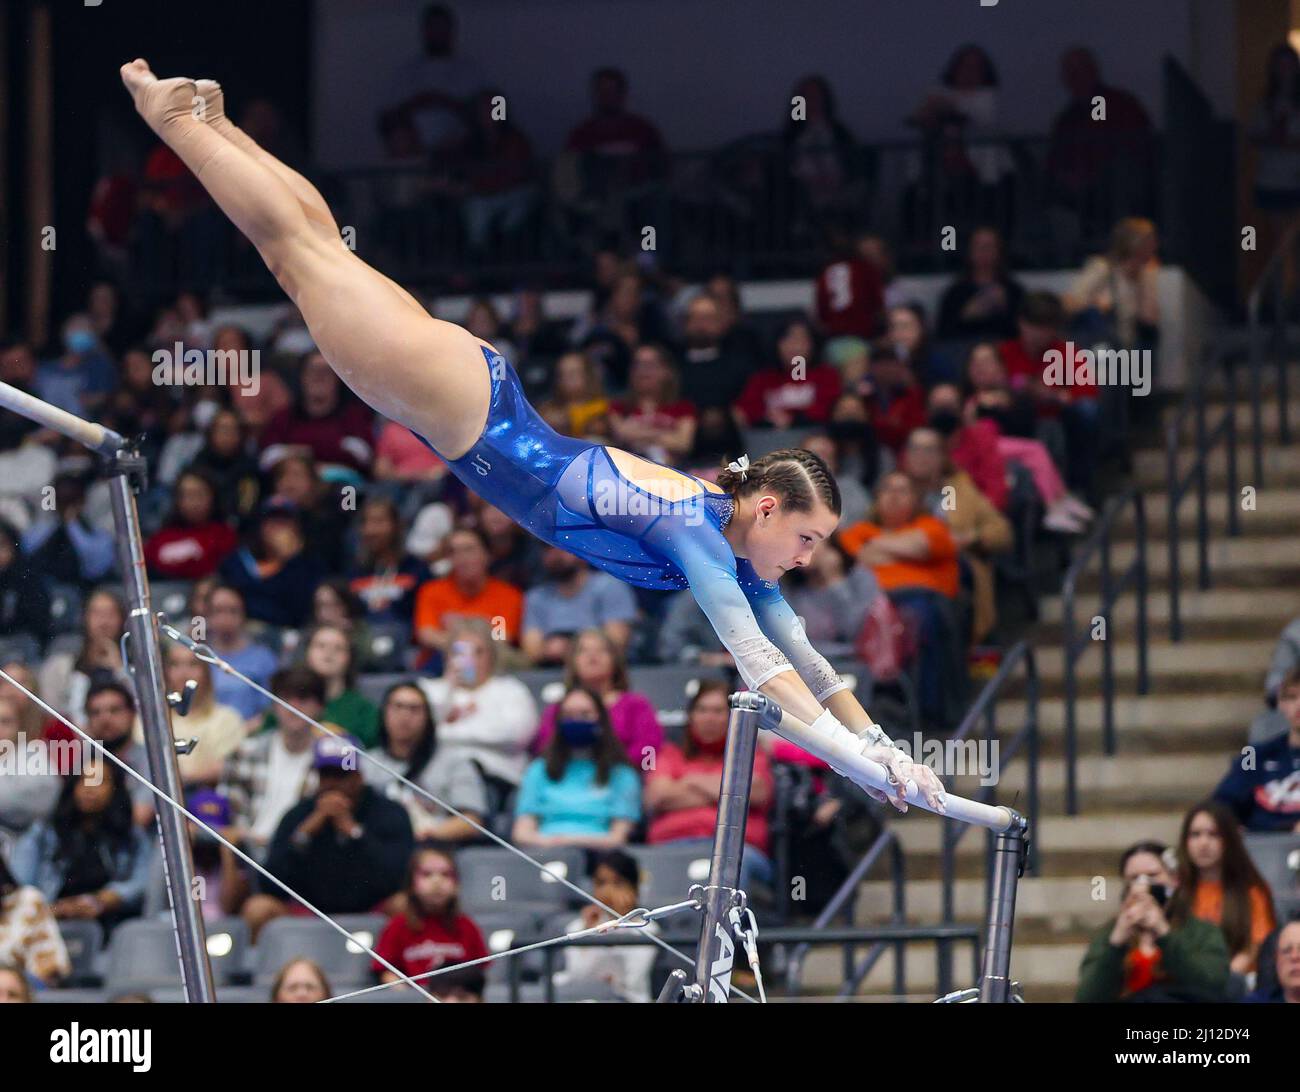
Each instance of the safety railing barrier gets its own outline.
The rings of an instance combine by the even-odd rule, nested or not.
[[[1116,690],[1112,634],[1115,608],[1120,598],[1132,588],[1135,594],[1136,622],[1137,694],[1146,694],[1149,689],[1149,674],[1147,530],[1144,496],[1138,489],[1132,488],[1109,500],[1087,540],[1077,552],[1062,584],[1062,642],[1064,692],[1066,811],[1070,816],[1078,814],[1077,768],[1078,662],[1095,644],[1101,647],[1102,665],[1101,692],[1104,748],[1107,756],[1116,753],[1116,739],[1114,719]],[[1135,550],[1133,559],[1117,579],[1112,566],[1113,538],[1120,518],[1131,506],[1134,516]],[[1081,629],[1076,625],[1079,585],[1095,554],[1100,558],[1099,604]],[[1097,621],[1104,627],[1098,632]]]
[[[1210,534],[1209,505],[1209,461],[1222,442],[1225,449],[1226,520],[1229,536],[1240,535],[1240,499],[1238,495],[1237,428],[1237,388],[1235,363],[1221,350],[1214,351],[1209,360],[1221,365],[1226,387],[1227,402],[1215,425],[1207,429],[1207,372],[1213,369],[1213,363],[1197,370],[1182,403],[1166,428],[1168,589],[1170,639],[1176,642],[1183,640],[1181,551],[1183,536],[1178,517],[1184,500],[1195,490],[1196,504],[1195,532],[1198,588],[1206,591],[1211,585],[1209,546]],[[1180,471],[1180,445],[1189,417],[1192,421],[1194,446],[1190,459]],[[1263,460],[1258,433],[1255,438],[1256,460]],[[1258,418],[1259,402],[1254,397],[1251,413]],[[1252,383],[1254,395],[1258,396],[1258,383]]]

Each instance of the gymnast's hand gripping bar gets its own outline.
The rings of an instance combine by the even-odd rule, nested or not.
[[[855,782],[865,781],[883,791],[893,793],[885,767],[814,731],[805,723],[780,709],[779,705],[764,695],[750,695],[774,706],[775,714],[769,712],[761,718],[760,725],[827,763]],[[997,832],[1007,831],[1021,822],[1020,816],[1007,807],[989,805],[947,793],[945,816],[969,824],[985,827]],[[930,810],[914,781],[908,780],[905,799],[909,805]]]

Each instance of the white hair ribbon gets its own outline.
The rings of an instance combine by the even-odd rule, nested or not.
[[[746,480],[747,473],[749,466],[749,460],[747,455],[741,455],[738,460],[734,460],[728,463],[728,469],[735,473],[739,473],[742,482]]]

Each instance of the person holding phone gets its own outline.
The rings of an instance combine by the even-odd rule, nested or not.
[[[1158,842],[1144,840],[1127,849],[1121,858],[1120,871],[1124,882],[1118,914],[1095,935],[1082,962],[1076,1002],[1152,1001],[1161,1002],[1224,1001],[1229,971],[1229,955],[1222,931],[1216,925],[1179,913],[1169,905],[1175,880],[1166,861],[1167,847]]]

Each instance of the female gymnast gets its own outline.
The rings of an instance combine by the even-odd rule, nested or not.
[[[840,513],[840,492],[821,458],[803,449],[781,449],[750,463],[743,456],[720,474],[717,486],[612,447],[596,445],[553,432],[526,400],[514,370],[493,347],[455,324],[435,319],[406,291],[351,252],[321,195],[306,179],[271,156],[224,116],[221,87],[212,80],[158,79],[140,58],[121,67],[121,76],[142,118],[182,160],[229,218],[251,241],[282,288],[298,307],[319,349],[343,381],[376,411],[414,431],[466,485],[536,535],[639,587],[690,589],[736,664],[746,687],[769,695],[790,715],[887,767],[892,781],[888,794],[862,785],[873,796],[906,811],[905,784],[912,778],[931,809],[943,810],[945,790],[932,769],[912,761],[872,720],[828,662],[812,647],[778,586],[781,573],[808,564],[816,545],[835,531]]]

